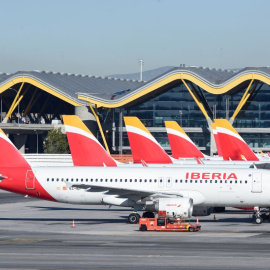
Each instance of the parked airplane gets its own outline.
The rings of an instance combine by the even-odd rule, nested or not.
[[[259,158],[250,148],[238,133],[233,127],[228,120],[224,119],[215,119],[216,130],[218,135],[218,139],[224,160],[237,160],[254,161],[258,161],[264,158]],[[270,162],[266,159],[270,160],[268,158],[263,160],[266,162]]]
[[[217,124],[213,123],[211,125],[214,138],[217,150],[218,156],[223,157],[222,154],[222,152],[220,144],[218,137],[218,135],[216,129],[216,125]]]
[[[117,162],[113,159],[99,142],[91,132],[80,119],[77,115],[63,115],[63,119],[68,140],[73,162],[74,166],[113,166],[113,167],[117,166]]]
[[[235,169],[201,168],[149,168],[145,167],[139,168],[125,167],[127,168],[105,167],[31,167],[7,137],[0,129],[0,150],[5,154],[0,155],[0,188],[9,191],[42,199],[66,203],[115,205],[135,208],[135,212],[129,215],[129,221],[133,223],[137,222],[139,217],[138,210],[146,210],[145,216],[153,216],[153,212],[161,210],[167,211],[168,215],[192,216],[193,206],[244,206],[269,207],[270,203],[270,171],[265,169]],[[260,212],[258,210],[256,221],[261,224]]]
[[[176,121],[165,121],[165,125],[168,136],[169,141],[172,153],[172,157],[176,159],[183,158],[205,158],[205,156],[197,147],[188,136],[185,132],[179,125]]]

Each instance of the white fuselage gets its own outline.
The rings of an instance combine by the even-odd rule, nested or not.
[[[40,167],[32,168],[39,182],[47,192],[59,202],[85,204],[108,204],[130,206],[140,200],[145,196],[145,192],[152,194],[162,194],[179,195],[192,198],[195,205],[214,206],[253,206],[270,207],[270,171],[257,169],[201,168],[198,166],[195,168],[151,168],[146,167],[142,168],[90,167]],[[87,185],[95,188],[87,189]],[[72,187],[74,185],[81,185],[76,188]],[[97,187],[107,187],[100,189]],[[86,184],[86,188],[82,187]]]

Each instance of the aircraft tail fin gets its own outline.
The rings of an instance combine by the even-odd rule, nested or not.
[[[107,166],[117,166],[116,162],[109,154],[99,142],[78,116],[74,115],[63,115],[63,119],[70,148],[71,153],[74,165],[77,166],[104,166],[104,164]]]
[[[221,148],[224,161],[225,160],[229,160],[230,157],[231,159],[232,160],[243,160],[243,156],[246,160],[251,161],[256,161],[260,160],[258,158],[238,133],[233,127],[228,120],[224,119],[215,119],[216,129],[218,134],[218,138],[220,143]]]
[[[171,164],[172,160],[169,156],[159,144],[156,140],[137,117],[124,117],[127,132],[130,145],[133,158],[135,163],[141,163],[141,160],[144,160],[146,163],[151,164],[155,163],[160,164],[162,163],[167,164]]]
[[[204,158],[204,155],[197,147],[188,136],[185,132],[176,121],[165,121],[165,124],[168,136],[173,158],[179,159],[180,158]]]
[[[19,151],[13,144],[3,131],[0,128],[0,147],[1,151],[0,160],[0,168],[8,167],[25,168],[30,168],[30,166],[26,160]]]
[[[212,127],[214,139],[215,141],[218,154],[218,156],[222,157],[222,152],[218,136],[216,129],[216,124],[214,123],[211,124]]]

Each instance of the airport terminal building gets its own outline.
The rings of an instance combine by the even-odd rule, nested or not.
[[[214,142],[211,137],[211,122],[216,118],[225,118],[229,120],[254,151],[270,151],[270,67],[245,68],[239,71],[221,70],[198,67],[177,67],[149,81],[140,81],[134,80],[40,71],[20,72],[10,74],[0,73],[1,112],[1,122],[0,127],[7,133],[18,148],[23,152],[29,153],[42,152],[42,143],[49,129],[62,126],[62,114],[76,114],[86,123],[103,144],[107,144],[111,153],[131,153],[123,120],[123,116],[137,116],[152,133],[165,150],[171,152],[164,126],[164,120],[174,120],[178,122],[200,149],[207,153],[215,153],[215,147]],[[101,140],[103,134],[106,140]]]

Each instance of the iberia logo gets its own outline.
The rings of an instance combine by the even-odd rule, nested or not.
[[[179,207],[177,208],[181,207],[181,205],[180,203],[177,207]]]

